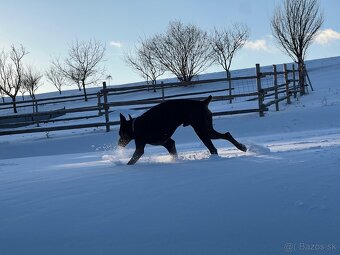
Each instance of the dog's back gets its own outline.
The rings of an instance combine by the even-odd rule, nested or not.
[[[137,133],[135,134],[138,136],[144,137],[148,143],[154,144],[158,144],[162,143],[165,137],[170,137],[174,133],[178,126],[183,125],[183,126],[192,125],[196,122],[200,122],[208,115],[212,115],[208,108],[208,105],[211,100],[210,96],[206,100],[202,101],[183,99],[169,100],[153,107],[136,119],[135,124],[139,128],[136,128]]]

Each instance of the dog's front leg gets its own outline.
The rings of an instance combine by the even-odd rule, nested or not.
[[[131,165],[135,164],[144,153],[144,150],[145,144],[142,144],[136,143],[136,149],[132,157],[128,163],[128,165]]]

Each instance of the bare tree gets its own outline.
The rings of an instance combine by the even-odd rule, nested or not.
[[[215,28],[210,40],[211,40],[211,44],[213,51],[213,60],[222,66],[222,67],[226,72],[228,80],[229,88],[229,95],[230,97],[229,102],[232,103],[232,84],[231,80],[230,69],[233,59],[235,55],[244,45],[249,36],[249,30],[247,26],[239,24],[234,24],[231,28],[219,30]]]
[[[230,68],[233,59],[235,55],[244,45],[249,36],[249,30],[247,26],[239,24],[234,24],[231,28],[219,30],[215,29],[211,37],[211,43],[213,51],[213,57],[214,61],[221,65],[222,67],[227,73],[228,79],[230,75]]]
[[[24,71],[23,60],[24,56],[28,54],[26,50],[22,45],[17,48],[12,44],[9,54],[3,50],[0,54],[0,85],[1,83],[0,89],[8,96],[12,99],[14,113],[17,113],[16,102],[16,97],[22,85],[23,81]]]
[[[145,40],[140,42],[140,46],[135,49],[135,55],[127,54],[125,57],[125,61],[130,67],[134,69],[146,80],[148,85],[150,79],[152,81],[152,85],[155,93],[156,91],[157,78],[165,73],[165,67],[161,64],[159,62],[152,52],[152,46],[150,41]]]
[[[205,70],[212,64],[211,57],[212,52],[210,46],[208,34],[196,26],[192,25],[184,25],[178,21],[170,22],[167,30],[165,34],[156,35],[155,37],[150,40],[150,45],[148,45],[153,55],[166,69],[174,74],[180,81],[187,82],[192,80],[192,78]]]
[[[305,93],[304,63],[307,51],[322,25],[324,20],[324,15],[321,13],[318,0],[283,0],[283,5],[278,7],[277,8],[271,22],[272,31],[274,36],[282,48],[294,61],[298,63],[300,88],[301,94]]]
[[[60,96],[62,92],[62,86],[64,86],[66,81],[66,77],[61,73],[58,70],[58,69],[54,67],[56,66],[52,66],[49,70],[45,72],[45,75],[48,80],[56,87],[59,92]]]
[[[25,87],[31,98],[34,100],[36,99],[35,94],[40,85],[39,83],[42,77],[43,77],[39,72],[35,70],[30,66],[29,66],[26,71],[24,75],[23,82],[23,87]]]
[[[4,97],[5,95],[1,88],[1,83],[0,85],[0,94],[2,98],[2,102],[5,103],[5,98]]]
[[[104,56],[105,54],[106,48],[103,44],[95,40],[91,40],[87,42],[81,42],[77,41],[72,44],[69,49],[68,56],[62,64],[59,59],[55,59],[52,63],[57,70],[61,73],[68,79],[76,83],[78,87],[83,89],[85,102],[87,99],[86,85],[92,84],[96,82],[100,79],[99,76],[104,74],[104,69],[100,65],[103,61]]]
[[[133,53],[126,53],[126,55],[124,57],[124,61],[133,69],[139,73],[142,78],[146,80],[148,86],[150,77],[149,75],[147,66],[142,63],[142,61],[139,57],[138,53],[135,54],[137,55],[133,55]]]
[[[28,92],[25,86],[20,86],[19,92],[21,93],[22,98],[23,102],[25,100],[25,96],[26,92]]]

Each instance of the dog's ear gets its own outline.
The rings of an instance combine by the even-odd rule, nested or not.
[[[208,105],[211,101],[212,100],[212,96],[210,95],[209,94],[208,98],[203,101],[205,105],[207,105],[208,107]]]
[[[120,113],[120,121],[121,123],[125,123],[126,122],[126,118],[124,117],[125,116]]]
[[[132,120],[132,118],[130,114],[128,114],[129,118],[129,120]]]

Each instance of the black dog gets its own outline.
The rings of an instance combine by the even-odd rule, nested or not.
[[[145,145],[147,144],[164,146],[173,157],[177,158],[177,153],[175,145],[175,141],[170,138],[180,125],[186,126],[191,125],[198,136],[209,150],[211,154],[217,154],[217,150],[210,139],[224,139],[229,141],[239,149],[245,152],[247,150],[246,146],[236,141],[229,132],[223,134],[218,132],[213,129],[212,120],[212,113],[207,107],[213,97],[210,96],[203,101],[199,101],[184,99],[170,100],[159,104],[153,107],[140,116],[134,119],[129,114],[129,121],[120,113],[120,128],[119,133],[120,137],[118,145],[124,147],[132,140],[135,139],[136,149],[128,164],[135,164],[143,154]]]

